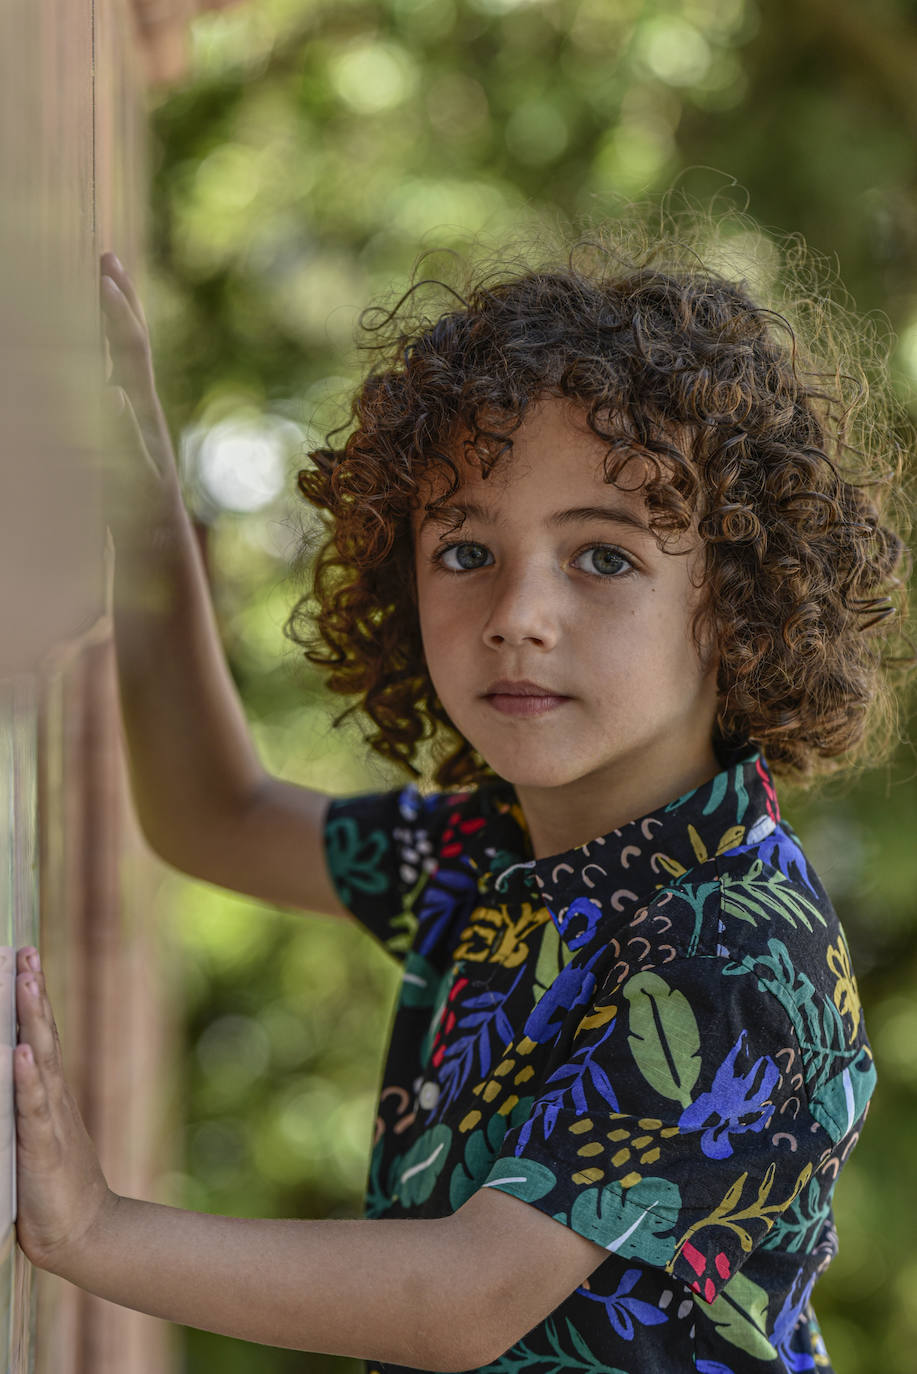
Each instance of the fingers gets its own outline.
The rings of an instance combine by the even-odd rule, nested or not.
[[[44,1083],[51,1085],[62,1080],[62,1059],[58,1033],[47,997],[43,973],[40,968],[33,968],[28,961],[30,956],[38,957],[37,952],[30,947],[18,951],[16,989],[17,1013],[20,1028],[19,1043],[15,1054],[17,1071],[31,1090],[45,1092]]]
[[[14,1057],[14,1081],[17,1134],[20,1146],[37,1153],[44,1153],[53,1145],[54,1137],[53,1117],[47,1091],[40,1071],[29,1046],[21,1044],[16,1049]]]
[[[174,476],[176,466],[170,432],[156,389],[149,336],[142,306],[130,279],[113,254],[109,252],[101,256],[100,297],[112,360],[112,372],[106,380],[111,390],[123,389],[125,402],[118,418],[130,443],[139,443],[150,469],[160,479]],[[115,408],[113,399],[108,406]]]
[[[103,286],[105,277],[113,281],[128,304],[140,325],[146,330],[147,324],[142,304],[129,276],[113,252],[109,251],[101,255],[100,267],[103,278]]]
[[[114,385],[122,385],[135,399],[140,408],[152,412],[155,408],[155,389],[149,333],[142,306],[130,280],[122,268],[116,267],[113,253],[102,256],[99,289],[106,335],[112,357],[112,372],[109,380]]]

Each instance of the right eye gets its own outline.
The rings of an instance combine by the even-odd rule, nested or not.
[[[483,559],[488,555],[485,546],[469,541],[463,541],[443,546],[433,554],[433,561],[451,572],[457,573],[474,570],[485,565]],[[447,561],[447,555],[455,554],[458,567]]]

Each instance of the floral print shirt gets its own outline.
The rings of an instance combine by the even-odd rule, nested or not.
[[[837,1251],[831,1193],[860,1132],[876,1077],[844,931],[792,828],[780,814],[774,784],[761,752],[748,745],[724,756],[719,774],[652,813],[561,854],[535,860],[514,787],[498,778],[464,791],[423,796],[415,786],[333,800],[325,824],[325,854],[339,898],[404,967],[378,1109],[365,1208],[368,1217],[441,1217],[453,1213],[480,1187],[508,1192],[606,1249],[609,1256],[559,1306],[488,1368],[489,1374],[657,1374],[769,1374],[831,1368],[810,1300],[814,1283]]]

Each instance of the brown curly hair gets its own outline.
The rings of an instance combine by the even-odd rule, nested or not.
[[[297,480],[301,495],[332,518],[312,570],[311,589],[292,610],[284,630],[327,675],[330,690],[357,698],[333,723],[361,707],[376,729],[366,737],[372,748],[420,778],[416,761],[421,740],[432,740],[436,785],[461,788],[495,774],[449,721],[425,667],[416,603],[411,518],[423,479],[436,472],[449,478],[449,491],[431,504],[439,509],[457,491],[456,438],[486,476],[507,452],[529,406],[544,394],[574,399],[607,449],[604,477],[612,483],[636,452],[649,462],[645,492],[650,526],[659,542],[697,520],[709,597],[698,613],[712,625],[720,655],[715,746],[756,743],[776,775],[810,786],[819,776],[882,762],[898,739],[894,673],[916,665],[907,627],[908,519],[903,473],[907,426],[887,380],[887,348],[874,319],[857,317],[827,294],[833,272],[797,236],[769,236],[744,213],[718,218],[693,206],[663,224],[643,207],[567,243],[554,241],[536,265],[530,242],[517,257],[502,251],[496,262],[461,262],[459,285],[416,277],[426,254],[415,265],[411,286],[395,304],[365,310],[360,321],[378,358],[358,388],[345,423],[330,431]],[[448,292],[450,308],[423,312],[421,291]],[[897,658],[884,653],[891,631],[899,630],[910,652]],[[730,264],[730,245],[744,254],[740,279],[720,269]]]

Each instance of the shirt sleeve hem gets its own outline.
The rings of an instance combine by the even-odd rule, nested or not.
[[[582,1205],[588,1192],[580,1193],[568,1210],[551,1210],[550,1192],[541,1191],[542,1178],[549,1165],[527,1155],[518,1157],[499,1156],[482,1186],[498,1188],[528,1203],[623,1261],[631,1260],[662,1272],[679,1282],[707,1304],[713,1303],[735,1272],[734,1263],[724,1251],[704,1252],[689,1239],[683,1240],[672,1229],[683,1214],[667,1206],[662,1199],[647,1206],[634,1203],[616,1180],[591,1190],[596,1196],[596,1209]],[[609,1211],[608,1194],[613,1191],[615,1197],[612,1220],[605,1221],[598,1216],[598,1194],[602,1195],[602,1204]]]

